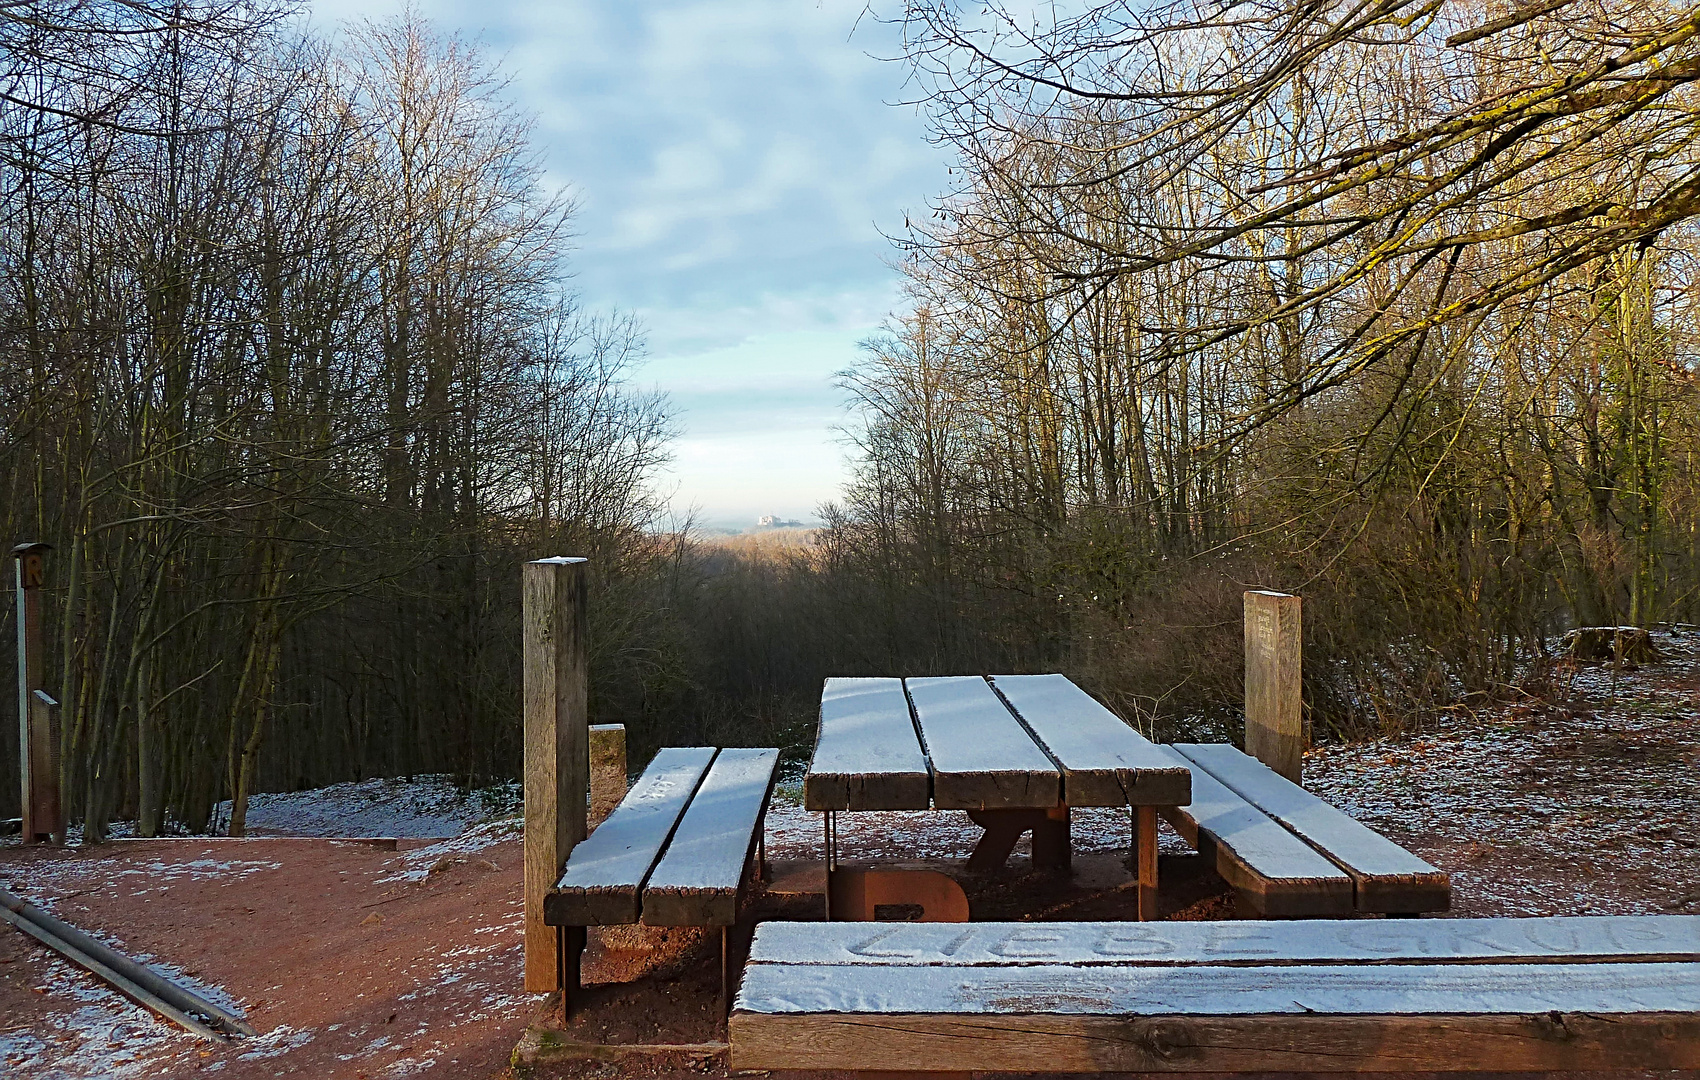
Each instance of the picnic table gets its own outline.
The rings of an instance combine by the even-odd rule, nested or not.
[[[805,808],[825,812],[829,906],[836,863],[836,813],[846,810],[963,810],[986,831],[968,860],[969,869],[988,870],[1003,865],[1022,833],[1032,831],[1035,866],[1066,870],[1070,862],[1069,813],[1072,807],[1129,806],[1140,919],[1156,918],[1157,872],[1157,808],[1188,805],[1191,800],[1191,769],[1180,759],[1154,745],[1066,677],[1052,674],[909,678],[832,678],[824,685],[816,745],[804,783]]]

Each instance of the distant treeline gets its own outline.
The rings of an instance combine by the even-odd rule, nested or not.
[[[1061,670],[1158,735],[1231,736],[1241,691],[1241,590],[1272,586],[1305,595],[1307,704],[1317,737],[1355,737],[1408,727],[1484,695],[1551,691],[1548,643],[1567,624],[1695,620],[1700,601],[1700,398],[1695,359],[1700,47],[1689,13],[1667,5],[1576,0],[1517,11],[1476,0],[1400,0],[1361,6],[1106,4],[1038,29],[944,1],[908,5],[904,41],[957,184],[899,240],[911,300],[845,376],[860,464],[820,530],[714,542],[664,528],[653,488],[672,433],[666,405],[627,384],[642,338],[630,321],[580,311],[562,285],[569,207],[542,192],[525,121],[504,106],[499,76],[475,50],[410,18],[353,30],[333,49],[270,8],[61,2],[0,13],[7,96],[0,103],[0,423],[6,536],[55,544],[48,574],[52,687],[64,703],[63,764],[73,819],[240,829],[246,793],[384,774],[448,771],[470,786],[516,775],[519,758],[519,563],[542,554],[592,558],[592,718],[629,725],[634,762],[662,743],[777,744],[805,755],[824,676]],[[3,739],[0,808],[15,800],[16,740]],[[235,795],[235,821],[211,821],[214,804]]]

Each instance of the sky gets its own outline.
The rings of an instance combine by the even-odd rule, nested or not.
[[[864,0],[566,0],[562,2],[420,0],[416,8],[441,30],[481,41],[512,78],[512,99],[538,118],[535,134],[550,184],[566,188],[579,202],[573,281],[589,308],[634,312],[648,329],[648,359],[635,381],[668,392],[681,429],[670,470],[660,481],[678,519],[692,513],[702,526],[747,527],[761,514],[812,522],[819,505],[838,496],[850,465],[841,427],[849,417],[833,375],[858,361],[857,346],[902,304],[888,236],[902,231],[905,211],[919,211],[946,186],[947,152],[927,142],[924,120],[905,100],[905,67],[882,59],[898,54],[896,31],[865,12]],[[401,11],[401,0],[313,0],[313,21],[328,30],[354,18],[386,18]]]

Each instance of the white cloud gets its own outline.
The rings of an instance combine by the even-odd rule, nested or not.
[[[574,281],[590,305],[632,310],[651,328],[651,363],[641,376],[688,399],[679,454],[680,499],[712,511],[738,502],[741,511],[760,505],[765,492],[790,492],[794,502],[762,511],[791,515],[833,495],[843,475],[842,449],[835,440],[831,374],[854,360],[855,347],[899,301],[898,283],[881,230],[893,231],[945,183],[943,151],[929,145],[914,110],[885,104],[905,96],[903,67],[871,58],[899,52],[893,31],[863,13],[863,0],[679,0],[493,4],[485,0],[435,0],[421,8],[442,29],[482,37],[513,78],[513,94],[534,113],[551,183],[568,183],[581,204]],[[316,0],[319,21],[398,11],[399,0]],[[769,399],[732,394],[758,377]],[[740,439],[735,424],[766,424]]]

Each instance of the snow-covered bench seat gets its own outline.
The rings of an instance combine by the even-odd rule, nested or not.
[[[565,984],[569,993],[579,987],[578,964],[587,925],[626,925],[729,927],[736,923],[740,901],[753,864],[759,864],[764,820],[778,764],[779,750],[694,748],[662,748],[618,806],[588,837],[573,848],[560,879],[544,900],[545,923],[568,929],[563,935]]]
[[[729,1025],[730,1069],[1063,1072],[1384,1072],[1700,1069],[1700,916],[1610,916],[1532,919],[936,924],[764,923],[757,929]]]
[[[1193,797],[1191,805],[1163,809],[1164,816],[1193,847],[1208,858],[1246,904],[1263,917],[1324,917],[1362,913],[1407,915],[1446,910],[1450,905],[1450,876],[1228,744],[1177,744],[1166,749],[1193,770]]]

